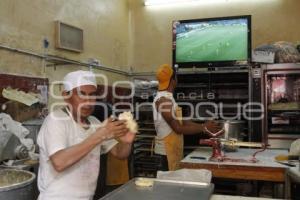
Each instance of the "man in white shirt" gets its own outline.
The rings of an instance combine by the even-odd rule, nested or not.
[[[106,153],[110,151],[113,155],[121,159],[127,158],[130,153],[132,143],[135,137],[135,133],[130,133],[127,128],[124,120],[114,121],[110,118],[102,124],[94,117],[90,116],[93,111],[94,106],[97,86],[95,76],[92,72],[84,71],[75,71],[66,75],[64,79],[64,88],[63,95],[64,99],[67,104],[65,108],[54,111],[49,114],[45,120],[39,133],[37,141],[40,151],[40,165],[38,177],[38,186],[40,191],[39,200],[92,200],[95,191],[99,169],[99,165],[100,153]]]

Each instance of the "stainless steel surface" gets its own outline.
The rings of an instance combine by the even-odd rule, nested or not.
[[[33,189],[33,181],[34,181],[36,177],[33,173],[27,171],[21,170],[7,169],[4,169],[0,170],[0,199],[7,200],[31,200],[34,198]]]
[[[232,162],[228,161],[220,163],[221,162],[214,162],[209,160],[210,156],[211,156],[212,150],[210,147],[198,147],[197,149],[190,153],[182,160],[181,159],[181,163],[194,163],[195,165],[200,164],[211,164],[216,165],[222,168],[222,166],[230,165],[230,166],[234,165],[239,166],[262,167],[281,168],[284,168],[282,169],[288,168],[274,161],[275,156],[280,155],[285,155],[289,152],[287,150],[269,149],[268,149],[263,152],[260,153],[255,157],[260,161],[255,163],[251,162]],[[226,156],[231,158],[240,159],[251,159],[253,154],[257,151],[256,149],[240,148],[238,152],[234,152],[226,153]],[[204,157],[207,159],[193,159],[190,157]]]
[[[171,183],[154,181],[154,185],[151,187],[141,187],[135,185],[135,180],[137,179],[133,179],[129,181],[129,182],[103,197],[101,200],[109,199],[114,200],[114,199],[119,200],[119,199],[126,200],[182,200],[182,199],[186,200],[190,200],[209,199],[213,191],[214,187],[212,184],[205,186],[193,185],[181,183]]]

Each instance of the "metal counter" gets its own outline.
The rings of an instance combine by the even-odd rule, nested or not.
[[[213,192],[214,186],[211,184],[206,186],[186,184],[182,182],[180,183],[158,182],[154,180],[154,185],[151,187],[140,187],[135,185],[135,180],[137,179],[132,179],[127,183],[101,198],[101,200],[120,200],[118,199],[127,200],[183,200],[181,199],[188,200],[197,200],[201,199],[205,200],[205,199],[209,200]]]

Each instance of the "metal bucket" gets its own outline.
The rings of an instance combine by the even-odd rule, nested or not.
[[[7,169],[0,169],[0,199],[7,200],[32,200],[34,199],[33,186],[33,182],[36,178],[35,174],[28,171],[23,170]]]
[[[241,141],[243,140],[244,135],[245,121],[239,120],[229,120],[225,121],[221,121],[220,123],[224,128],[224,136],[223,138],[227,140],[231,139],[235,139]]]
[[[222,121],[220,122],[224,128],[225,133],[224,131],[223,139],[227,140],[226,141],[230,140],[243,141],[244,133],[245,121],[239,120],[228,120],[226,121]],[[229,145],[227,144],[223,144],[223,150],[224,150],[228,152],[233,152],[238,150],[238,146]]]

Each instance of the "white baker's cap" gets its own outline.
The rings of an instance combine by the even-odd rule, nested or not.
[[[63,80],[64,90],[68,92],[69,91],[73,90],[75,88],[85,85],[92,85],[96,87],[97,87],[96,78],[94,73],[89,71],[84,71],[81,70],[77,71],[71,72],[66,75]]]

